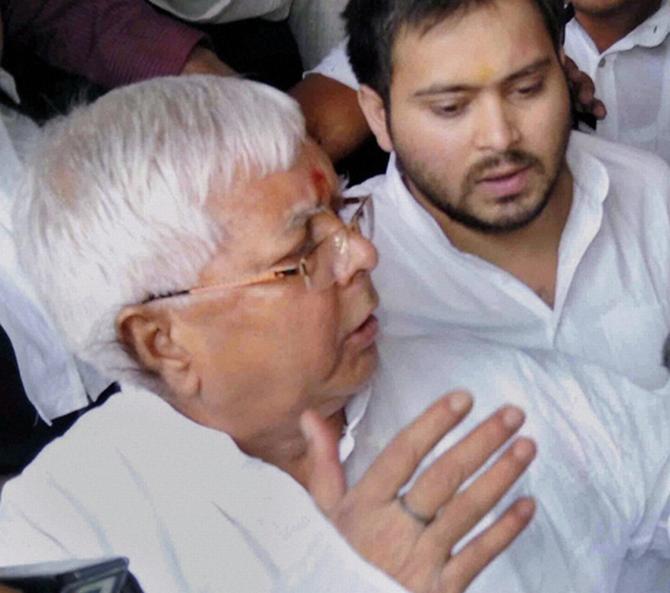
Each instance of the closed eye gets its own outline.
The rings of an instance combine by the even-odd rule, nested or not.
[[[520,85],[515,88],[513,92],[518,95],[524,97],[532,97],[540,93],[544,88],[545,84],[543,78],[541,80],[531,83]]]
[[[458,102],[456,103],[451,103],[435,104],[431,105],[431,111],[440,117],[449,118],[457,117],[465,113],[468,104],[465,102]]]

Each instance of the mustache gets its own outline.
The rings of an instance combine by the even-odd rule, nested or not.
[[[531,154],[520,150],[513,149],[498,154],[487,157],[476,163],[471,167],[466,176],[466,183],[467,187],[472,187],[490,171],[508,165],[524,168],[532,167],[543,173],[544,167],[541,161],[535,156]]]

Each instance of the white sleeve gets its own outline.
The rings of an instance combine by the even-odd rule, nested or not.
[[[346,39],[329,52],[317,67],[312,70],[307,71],[304,75],[313,74],[320,74],[326,77],[331,78],[355,90],[358,90],[359,85],[348,59],[346,48],[347,41]]]

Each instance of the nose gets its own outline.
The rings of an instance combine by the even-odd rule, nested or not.
[[[348,247],[349,253],[348,257],[336,271],[336,279],[338,284],[343,286],[348,284],[359,272],[370,272],[377,266],[378,260],[378,252],[373,243],[362,235],[356,232],[350,232],[348,239],[349,243]]]
[[[481,150],[485,151],[502,152],[514,146],[520,140],[520,133],[517,123],[516,115],[512,107],[505,104],[504,98],[494,96],[482,99],[481,108],[477,115],[477,147]]]

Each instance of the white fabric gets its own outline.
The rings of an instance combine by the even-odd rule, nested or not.
[[[38,127],[29,119],[0,105],[0,323],[10,338],[14,348],[21,377],[27,396],[42,418],[47,421],[86,406],[88,402],[77,365],[44,312],[17,261],[12,232],[11,212],[14,192],[22,171],[22,161],[39,135]],[[110,383],[88,369],[84,369],[86,385],[94,399]],[[9,96],[17,100],[13,80],[7,72],[0,70],[0,85]]]
[[[258,17],[262,17],[271,20],[282,20],[288,17],[293,0],[149,0],[155,5],[183,19],[196,22],[222,23]]]
[[[330,51],[326,57],[313,69],[304,74],[319,74],[334,79],[343,84],[355,90],[358,90],[359,85],[348,58],[346,47],[347,41],[346,39]]]
[[[340,15],[348,0],[149,0],[155,5],[187,21],[206,23],[226,23],[251,18],[262,18],[276,21],[288,18],[290,27],[299,48],[304,68],[313,68],[344,36],[344,26]]]
[[[645,391],[619,376],[555,353],[536,351],[523,352],[494,343],[454,335],[383,339],[380,345],[381,367],[375,379],[369,409],[359,428],[356,448],[346,467],[353,483],[398,430],[444,393],[464,386],[474,394],[475,407],[466,420],[443,440],[434,453],[441,452],[504,403],[513,403],[525,409],[528,421],[520,433],[532,437],[538,445],[538,455],[526,473],[481,524],[484,529],[517,497],[531,495],[537,499],[537,513],[527,530],[473,582],[467,593],[610,593],[615,591],[620,570],[628,571],[635,557],[655,560],[664,557],[652,570],[637,572],[627,593],[667,593],[670,589],[670,539],[668,533],[670,489],[670,431],[666,430],[670,409],[669,385],[657,393]]]
[[[392,159],[386,175],[371,179],[350,191],[355,194],[372,193],[375,212],[375,240],[381,260],[372,277],[382,297],[379,316],[385,332],[398,335],[447,333],[457,328],[494,341],[520,347],[556,350],[615,370],[648,389],[663,385],[670,375],[661,364],[663,345],[670,328],[670,170],[662,160],[643,151],[573,132],[566,157],[575,179],[573,205],[560,244],[555,306],[552,310],[527,286],[507,272],[475,256],[461,252],[453,246],[432,217],[411,197]]]
[[[595,82],[597,94],[604,102],[608,111],[607,117],[597,125],[597,135],[646,149],[660,156],[670,163],[670,0],[664,0],[658,11],[635,29],[601,54],[587,33],[574,18],[568,25],[566,31],[565,51]]]
[[[227,434],[195,424],[155,395],[138,389],[126,389],[101,407],[86,414],[65,436],[48,446],[20,477],[5,484],[0,505],[0,565],[120,554],[130,557],[130,566],[146,593],[289,593],[339,592],[399,593],[405,590],[359,558],[320,513],[301,486],[281,470],[241,453]]]

